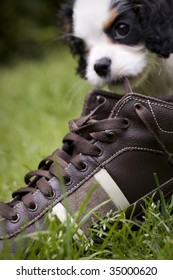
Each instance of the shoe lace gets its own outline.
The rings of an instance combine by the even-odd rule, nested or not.
[[[100,148],[95,144],[99,141],[110,143],[115,140],[115,135],[112,130],[127,128],[127,122],[122,118],[117,118],[115,119],[109,118],[102,120],[96,120],[95,118],[98,110],[103,109],[104,105],[104,98],[102,98],[99,105],[88,115],[75,120],[70,121],[69,125],[70,131],[63,139],[63,147],[54,151],[52,155],[45,158],[39,163],[38,169],[30,172],[25,176],[24,180],[26,184],[26,187],[21,188],[12,193],[13,201],[5,203],[0,201],[0,215],[4,218],[15,222],[19,219],[15,209],[15,205],[22,201],[27,209],[34,210],[36,209],[36,205],[33,194],[36,190],[40,190],[45,197],[49,199],[54,199],[54,193],[50,184],[49,185],[49,180],[56,176],[59,180],[63,179],[65,185],[67,186],[71,184],[71,179],[67,169],[69,164],[73,164],[78,171],[84,171],[87,167],[86,163],[82,160],[81,155],[87,155],[92,157],[96,157],[100,156],[101,152]]]
[[[19,189],[12,194],[13,201],[6,203],[0,202],[0,214],[2,217],[12,221],[17,221],[18,216],[15,210],[15,205],[22,201],[26,208],[34,210],[36,206],[33,195],[36,190],[40,190],[44,196],[50,199],[54,199],[54,193],[48,181],[54,177],[61,179],[62,177],[66,186],[71,185],[71,179],[67,169],[70,163],[79,171],[84,171],[87,167],[86,163],[82,159],[81,155],[87,155],[93,157],[100,157],[102,150],[97,146],[97,142],[113,143],[116,139],[115,131],[118,129],[126,129],[130,126],[128,120],[124,118],[109,118],[102,120],[96,120],[94,117],[104,104],[104,102],[88,115],[72,121],[69,123],[70,131],[63,139],[63,147],[54,151],[52,155],[47,157],[40,162],[38,169],[30,172],[25,176],[25,182],[27,186]],[[152,134],[171,164],[173,164],[172,155],[167,150],[159,135],[158,129],[150,112],[146,107],[139,103],[135,105],[136,113],[143,123]]]

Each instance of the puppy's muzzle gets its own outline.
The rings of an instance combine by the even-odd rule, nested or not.
[[[105,57],[102,58],[96,61],[96,63],[94,65],[94,69],[97,74],[101,77],[106,77],[110,72],[111,60],[109,58]]]

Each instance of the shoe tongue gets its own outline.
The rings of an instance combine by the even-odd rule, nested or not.
[[[82,117],[90,114],[98,107],[102,104],[104,106],[100,106],[96,112],[97,112],[94,116],[95,120],[98,120],[110,117],[111,113],[114,109],[115,108],[117,103],[122,99],[122,95],[110,92],[104,91],[100,89],[94,89],[86,96],[84,104],[82,113]],[[125,96],[129,94],[133,94],[129,81],[127,77],[123,77],[123,84]]]
[[[109,117],[111,113],[111,112],[117,103],[122,97],[122,96],[115,93],[113,93],[105,91],[98,89],[94,89],[86,96],[82,113],[82,117],[86,116],[92,113],[93,110],[94,112],[96,108],[98,108],[92,117],[96,120],[104,119]]]

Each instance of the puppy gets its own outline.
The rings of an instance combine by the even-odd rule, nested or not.
[[[81,77],[86,79],[95,86],[100,87],[108,86],[109,88],[116,87],[116,91],[121,91],[121,86],[125,77],[129,78],[134,90],[147,95],[164,95],[173,93],[173,55],[170,54],[173,52],[173,0],[76,0],[71,2],[71,5],[63,5],[60,15],[63,22],[66,40],[71,49],[72,53],[78,58],[78,65],[77,72]]]

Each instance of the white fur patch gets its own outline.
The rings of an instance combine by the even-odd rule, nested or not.
[[[112,82],[114,82],[125,76],[131,77],[135,77],[142,73],[146,69],[147,63],[147,59],[146,50],[144,45],[133,46],[129,46],[121,44],[111,42],[110,38],[106,35],[103,29],[104,22],[108,17],[110,10],[112,0],[76,0],[74,7],[74,14],[73,21],[74,35],[80,38],[85,42],[88,52],[87,57],[87,61],[86,78],[93,84],[101,87]],[[93,68],[97,60],[102,59],[100,58],[107,57],[112,61],[110,74],[106,77],[100,77]],[[120,6],[123,5],[123,1],[118,0],[117,3],[119,2]]]
[[[102,28],[103,23],[108,13],[109,8],[111,1],[112,0],[77,0],[75,1],[73,17],[74,35],[82,39],[87,42],[90,46],[92,46],[94,42],[99,41],[104,37],[105,38]]]
[[[143,46],[130,47],[125,45],[105,43],[96,45],[90,52],[90,55],[88,56],[87,73],[87,79],[93,84],[97,85],[101,87],[105,85],[111,81],[115,81],[125,76],[131,77],[135,77],[142,73],[147,64],[146,55]],[[102,58],[102,57],[106,57],[110,58],[112,62],[111,67],[110,75],[106,78],[102,78],[98,76],[94,69],[94,65],[96,61]]]

